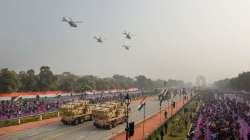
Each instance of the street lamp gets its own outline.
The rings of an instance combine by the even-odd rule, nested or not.
[[[159,96],[159,100],[160,110],[160,124],[162,120],[161,118],[162,114],[161,110],[162,111],[161,107],[162,105],[163,100],[164,100],[163,94]]]
[[[127,95],[125,97],[125,103],[127,107],[126,114],[126,130],[125,128],[126,134],[126,140],[128,140],[129,136],[129,132],[128,134],[129,130],[129,107],[131,100],[129,95],[127,92]]]
[[[182,99],[183,103],[182,103],[184,106],[184,101],[186,98],[185,97],[187,93],[186,94],[186,90],[187,89],[183,88],[182,93],[183,97],[182,95]]]

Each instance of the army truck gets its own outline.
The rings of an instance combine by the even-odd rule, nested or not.
[[[97,128],[111,129],[111,128],[115,127],[120,124],[124,123],[126,120],[126,107],[123,103],[111,102],[106,102],[106,103],[98,105],[96,107],[93,111],[93,118],[94,122],[93,125]]]
[[[64,104],[59,108],[60,113],[61,117],[61,122],[65,124],[72,124],[76,125],[83,122],[92,120],[92,111],[95,106],[96,105],[89,104],[89,101],[85,100],[78,100],[80,101],[75,101]]]

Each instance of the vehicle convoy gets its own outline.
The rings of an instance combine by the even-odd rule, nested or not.
[[[127,110],[125,105],[124,103],[112,102],[105,102],[107,103],[97,105],[95,109],[93,111],[93,117],[94,123],[93,123],[95,127],[100,128],[110,129],[117,126],[119,124],[121,124],[125,122],[126,120],[126,114]]]
[[[62,105],[59,110],[62,117],[61,116],[61,121],[65,124],[72,124],[76,125],[83,122],[92,120],[92,111],[95,106],[96,105],[90,104],[89,105],[89,101],[85,100],[77,100],[79,101],[75,101],[67,103]]]

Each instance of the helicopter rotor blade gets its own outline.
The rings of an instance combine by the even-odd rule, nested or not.
[[[72,21],[74,20],[70,17],[67,18],[71,21]]]

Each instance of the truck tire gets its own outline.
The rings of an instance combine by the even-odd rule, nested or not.
[[[114,121],[112,124],[112,128],[116,127],[116,123]]]
[[[94,121],[93,125],[97,128],[99,128],[99,127]]]
[[[79,120],[77,118],[74,122],[74,125],[78,125],[79,124]]]
[[[83,118],[82,118],[80,119],[80,123],[82,123],[86,120]]]
[[[61,121],[64,125],[68,125],[69,124],[65,121]]]
[[[126,121],[126,117],[124,117],[122,123],[125,123]]]
[[[112,129],[112,124],[109,124],[107,127],[108,130]]]

